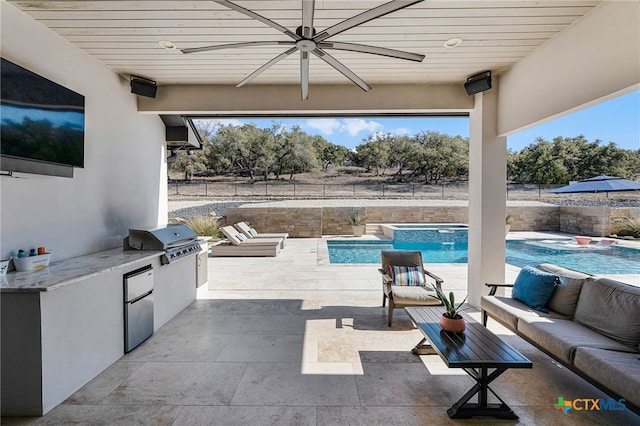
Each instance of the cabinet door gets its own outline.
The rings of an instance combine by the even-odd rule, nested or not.
[[[208,254],[205,250],[197,255],[197,280],[196,284],[198,288],[208,282]]]

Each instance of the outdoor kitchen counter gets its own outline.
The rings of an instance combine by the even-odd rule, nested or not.
[[[163,264],[161,259],[167,251],[149,250],[123,251],[122,247],[54,262],[40,271],[11,273],[0,279],[0,345],[2,352],[0,367],[0,416],[38,416],[47,413],[123,356],[125,349],[125,329],[124,276],[144,267],[153,267],[153,331],[157,330],[196,300],[197,256],[187,256],[176,261]]]
[[[84,282],[88,279],[107,272],[126,267],[132,264],[159,257],[165,251],[141,251],[137,250],[125,251],[120,247],[108,250],[54,262],[47,267],[38,271],[26,272],[15,272],[9,273],[4,277],[0,277],[0,292],[38,292],[55,290],[75,283]]]

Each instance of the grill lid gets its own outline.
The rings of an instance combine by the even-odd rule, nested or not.
[[[197,238],[197,234],[186,225],[170,225],[170,226],[152,229],[129,229],[128,245],[132,248],[140,250],[165,250],[194,242]]]

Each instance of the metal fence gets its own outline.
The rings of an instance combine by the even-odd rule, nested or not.
[[[468,183],[418,184],[414,183],[406,184],[307,184],[270,181],[258,181],[251,183],[193,182],[169,182],[168,195],[177,196],[210,197],[221,198],[243,198],[306,199],[310,198],[319,199],[381,198],[453,199],[468,199]],[[514,199],[530,199],[541,198],[552,195],[547,192],[562,185],[543,185],[509,184],[506,187],[507,197]]]

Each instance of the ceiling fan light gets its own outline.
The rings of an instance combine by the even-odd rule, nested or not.
[[[172,42],[167,40],[162,40],[158,41],[158,43],[161,47],[167,50],[172,50],[176,49],[176,45]]]
[[[462,39],[458,38],[451,38],[444,43],[444,47],[447,48],[454,48],[462,44]]]

